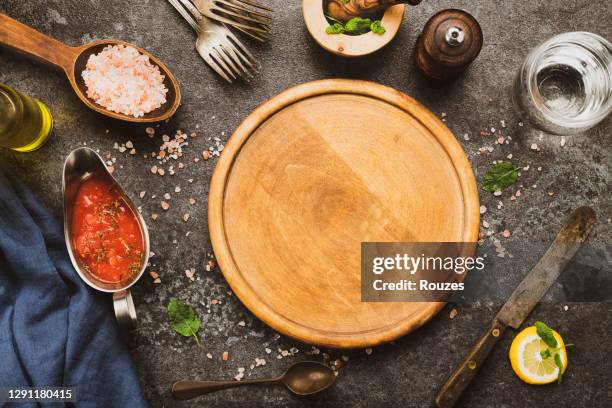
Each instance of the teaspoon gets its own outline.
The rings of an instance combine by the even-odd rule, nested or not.
[[[219,390],[245,385],[281,383],[294,394],[304,396],[314,394],[322,391],[330,387],[335,381],[335,375],[332,369],[327,366],[317,362],[311,361],[303,361],[294,364],[281,376],[273,378],[235,381],[210,381],[184,380],[174,383],[172,387],[172,394],[174,398],[181,400],[191,399],[201,395]]]

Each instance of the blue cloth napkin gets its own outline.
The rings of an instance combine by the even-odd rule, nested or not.
[[[131,359],[120,337],[109,294],[98,293],[83,282],[74,269],[67,254],[62,227],[41,205],[31,191],[12,175],[0,168],[0,387],[73,387],[78,407],[126,407],[135,408],[147,406]],[[36,406],[39,404],[19,404],[18,406]]]

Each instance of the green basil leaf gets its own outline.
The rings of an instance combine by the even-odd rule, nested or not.
[[[542,351],[540,351],[540,356],[541,354],[542,359],[547,359],[551,357],[551,351],[548,347],[546,350]]]
[[[508,187],[516,182],[518,178],[518,170],[509,162],[499,162],[492,167],[486,174],[483,181],[483,190],[490,192],[498,192]]]
[[[344,26],[342,24],[338,23],[334,23],[334,24],[327,27],[326,29],[326,33],[329,34],[340,34],[344,32],[345,30]]]
[[[371,23],[370,28],[371,31],[376,34],[383,35],[386,31],[386,30],[382,25],[380,20],[375,20],[375,21]]]
[[[371,19],[368,18],[354,17],[347,22],[344,27],[346,33],[356,35],[363,34],[369,31],[372,23]]]
[[[554,358],[555,363],[559,370],[558,376],[558,380],[557,380],[559,384],[562,382],[562,378],[563,372],[562,374],[563,366],[560,355],[561,354],[557,353]]]
[[[167,311],[170,324],[175,331],[183,336],[188,337],[193,336],[198,344],[199,346],[199,340],[197,334],[200,327],[200,320],[191,307],[179,300],[174,298],[172,298],[168,304]]]
[[[535,325],[538,335],[549,347],[556,348],[558,344],[557,341],[553,335],[552,330],[547,325],[540,321],[535,321]]]

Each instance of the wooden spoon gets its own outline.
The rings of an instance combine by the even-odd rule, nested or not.
[[[0,43],[62,69],[66,74],[77,96],[90,108],[107,116],[124,121],[144,123],[161,121],[167,119],[173,115],[179,106],[181,97],[178,82],[166,66],[146,51],[129,43],[118,40],[99,40],[77,47],[69,46],[45,35],[34,29],[0,13]],[[124,45],[133,47],[141,53],[149,57],[153,64],[159,67],[165,77],[164,84],[168,90],[165,103],[160,107],[138,118],[120,113],[113,112],[97,104],[86,96],[86,87],[81,75],[91,54],[99,53],[107,45]]]
[[[344,23],[355,17],[371,17],[377,14],[381,14],[389,7],[399,4],[406,4],[415,5],[419,4],[422,0],[350,0],[346,2],[342,0],[328,0],[327,7],[327,15]]]

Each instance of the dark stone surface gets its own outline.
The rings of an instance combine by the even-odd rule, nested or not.
[[[299,1],[270,1],[276,8],[273,40],[267,45],[250,45],[262,63],[261,74],[249,85],[229,85],[214,75],[194,51],[194,32],[164,0],[119,1],[115,0],[54,0],[40,1],[2,0],[0,11],[74,46],[99,38],[120,38],[142,46],[164,61],[180,80],[184,97],[182,106],[170,123],[163,124],[154,140],[145,137],[144,128],[111,121],[87,109],[73,93],[62,73],[2,49],[0,53],[0,80],[42,100],[49,106],[56,120],[54,137],[39,151],[25,155],[2,150],[0,158],[24,178],[59,218],[61,214],[61,166],[67,153],[83,143],[116,157],[115,174],[148,219],[152,211],[162,214],[156,222],[149,221],[154,256],[151,269],[159,272],[163,283],[155,286],[147,275],[133,288],[141,325],[128,342],[152,406],[270,407],[293,406],[401,406],[420,407],[430,405],[437,390],[493,317],[499,305],[495,302],[456,306],[458,317],[449,320],[450,305],[423,327],[391,344],[375,348],[370,357],[362,350],[330,352],[333,359],[349,355],[334,388],[312,399],[294,398],[281,388],[239,388],[183,403],[174,401],[168,392],[173,381],[183,378],[232,378],[244,366],[248,377],[272,375],[305,356],[310,347],[280,336],[251,315],[229,291],[220,271],[203,272],[210,246],[206,221],[207,192],[214,161],[193,163],[214,136],[225,141],[241,120],[259,104],[290,86],[317,79],[333,77],[368,79],[389,85],[415,97],[437,114],[446,113],[445,121],[461,142],[473,165],[479,182],[492,161],[513,154],[513,163],[531,168],[522,174],[523,196],[512,203],[506,193],[500,198],[482,192],[481,201],[489,210],[483,217],[498,231],[508,228],[514,232],[504,245],[550,241],[571,209],[583,203],[593,206],[600,217],[591,241],[608,244],[612,235],[610,191],[612,156],[610,119],[583,135],[568,137],[563,149],[559,139],[518,126],[508,95],[513,74],[530,48],[556,33],[585,29],[612,38],[610,1],[427,1],[408,12],[399,35],[385,50],[362,60],[346,61],[323,52],[311,39],[303,24]],[[464,407],[505,407],[528,406],[551,407],[608,407],[612,398],[610,379],[612,365],[607,341],[612,330],[611,303],[570,303],[567,312],[560,303],[542,303],[527,321],[544,320],[578,346],[569,352],[570,366],[563,384],[539,387],[523,384],[512,372],[507,355],[512,333],[502,340],[461,402]],[[480,56],[465,77],[442,87],[425,80],[411,64],[412,48],[420,29],[433,13],[447,7],[465,8],[482,24],[486,42]],[[141,154],[158,149],[162,131],[171,132],[178,128],[201,134],[185,149],[185,168],[174,176],[154,177],[149,170],[156,161]],[[546,249],[542,244],[512,259],[497,258],[490,240],[478,250],[491,260],[488,270],[501,291],[510,292]],[[202,349],[198,349],[192,339],[178,337],[168,326],[165,308],[170,296],[188,301],[203,318]],[[478,132],[499,126],[504,119],[513,143],[499,147]],[[133,156],[113,150],[113,143],[131,140],[140,154]],[[198,200],[186,225],[181,219],[190,195]],[[172,195],[170,211],[162,213],[158,200],[166,191]],[[277,360],[277,349],[299,348],[298,355]],[[183,271],[193,266],[199,279],[190,283]],[[267,365],[249,370],[256,357],[266,358]],[[492,153],[477,155],[479,146],[496,146]],[[231,359],[223,363],[221,353],[227,350]],[[538,152],[528,149],[534,141],[541,148]],[[148,191],[144,200],[137,196],[141,190]],[[212,298],[223,302],[212,306]],[[505,207],[496,209],[500,199]],[[183,191],[174,194],[177,184]]]

